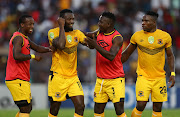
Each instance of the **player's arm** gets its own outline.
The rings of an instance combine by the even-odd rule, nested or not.
[[[114,38],[112,42],[112,46],[110,50],[111,51],[107,51],[105,50],[100,46],[96,43],[95,39],[88,39],[90,38],[86,39],[86,40],[88,44],[89,45],[93,46],[102,56],[111,61],[113,61],[113,60],[117,54],[123,43],[123,40],[121,36],[118,36]]]
[[[174,64],[175,58],[173,53],[171,47],[164,49],[166,50],[167,58],[168,63],[170,71],[171,71],[171,75],[169,79],[168,83],[172,82],[170,86],[168,87],[170,88],[174,86],[175,82],[175,65]]]
[[[35,50],[35,51],[40,53],[51,52],[52,50],[50,48],[38,45],[29,39],[29,41],[31,49]]]
[[[15,60],[22,61],[30,60],[32,58],[38,61],[42,60],[41,59],[41,57],[37,55],[36,56],[34,55],[26,55],[22,53],[21,54],[21,50],[23,42],[23,38],[20,36],[18,36],[14,38],[12,44],[13,42],[13,57]]]
[[[127,61],[130,56],[134,51],[136,49],[137,45],[135,44],[130,43],[127,47],[122,53],[121,62],[123,63]]]
[[[13,56],[15,60],[22,61],[30,60],[31,59],[31,55],[26,55],[21,53],[21,50],[23,42],[23,38],[20,36],[16,36],[13,40],[12,44],[13,42]]]
[[[99,27],[98,29],[92,32],[85,32],[81,31],[83,32],[85,36],[92,38],[97,35],[97,34],[99,30]]]
[[[84,34],[88,39],[93,39],[95,42],[97,38],[96,37],[99,31],[99,27],[98,29],[92,32],[84,32],[82,31]],[[85,46],[86,46],[90,49],[94,49],[94,47],[90,45],[85,41]],[[86,40],[87,40],[87,39],[86,38]]]
[[[60,37],[53,39],[52,44],[55,49],[63,50],[65,47],[66,43],[65,30],[64,32],[65,19],[60,17],[57,19],[59,26],[59,36]]]

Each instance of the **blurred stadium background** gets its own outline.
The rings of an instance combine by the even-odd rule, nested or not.
[[[35,43],[45,46],[49,46],[47,35],[48,30],[57,26],[56,20],[59,14],[59,11],[66,8],[74,10],[75,16],[75,20],[74,29],[79,29],[83,31],[92,31],[97,29],[97,25],[98,19],[102,12],[106,10],[112,12],[116,15],[117,21],[115,27],[122,35],[124,37],[124,41],[123,48],[124,48],[128,45],[130,38],[134,32],[141,30],[141,19],[144,13],[149,10],[153,10],[159,12],[158,24],[158,28],[168,32],[172,36],[173,42],[173,49],[176,59],[175,66],[176,64],[176,83],[175,87],[168,89],[168,101],[164,103],[163,108],[166,109],[172,109],[177,110],[180,106],[180,0],[0,0],[0,113],[4,110],[12,110],[17,108],[14,104],[10,93],[6,87],[4,83],[5,77],[5,72],[6,64],[8,56],[8,47],[9,41],[12,35],[18,28],[18,20],[21,15],[26,13],[32,15],[35,20],[35,26],[34,32],[31,38]],[[44,57],[41,62],[31,61],[31,68],[30,70],[32,87],[31,85],[33,100],[33,110],[44,109],[48,109],[47,88],[47,84],[49,72],[51,64],[51,53],[46,54],[40,54]],[[95,83],[96,78],[95,69],[95,50],[90,50],[84,46],[78,45],[78,74],[81,81],[82,82],[85,95],[85,100],[86,108],[92,109],[94,104],[93,101],[93,91]],[[135,107],[135,84],[136,78],[137,56],[136,51],[124,65],[124,69],[126,76],[126,92],[125,109],[131,109]],[[64,103],[63,103],[61,108],[71,108],[74,106],[69,99]],[[169,77],[169,70],[166,63],[165,69],[167,72],[167,80]],[[112,109],[114,104],[108,103],[106,108]],[[152,109],[152,102],[149,102],[146,108]],[[168,116],[166,117],[179,117],[179,114]],[[0,114],[1,117],[6,116]],[[31,53],[35,53],[33,50]],[[180,111],[180,110],[174,112],[180,112]],[[127,111],[130,113],[132,111]]]

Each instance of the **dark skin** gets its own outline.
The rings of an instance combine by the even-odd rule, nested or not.
[[[116,56],[119,51],[120,48],[122,47],[123,41],[122,37],[118,36],[120,37],[115,37],[112,42],[112,46],[110,50],[111,51],[107,51],[105,50],[100,46],[96,43],[96,39],[94,35],[96,35],[98,30],[99,31],[105,33],[109,33],[113,31],[114,29],[114,24],[112,20],[106,17],[102,16],[100,16],[98,24],[99,25],[99,29],[91,33],[86,33],[86,36],[93,37],[93,39],[89,38],[85,39],[85,40],[87,44],[90,48],[95,48],[102,56],[111,61],[113,61],[113,60]],[[94,112],[100,114],[104,112],[105,107],[107,103],[97,103],[95,102],[94,108]],[[122,115],[120,114],[124,113],[124,102],[118,102],[114,103],[115,110],[117,115]]]
[[[14,38],[13,41],[13,55],[15,60],[22,61],[30,60],[31,58],[31,56],[29,55],[22,54],[21,51],[22,46],[23,42],[23,38],[20,36],[18,36]],[[33,18],[26,18],[25,22],[23,23],[21,23],[21,27],[19,31],[20,32],[25,35],[30,35],[32,33],[34,26],[34,22]],[[30,48],[36,51],[37,52],[41,53],[50,52],[51,50],[51,49],[46,47],[40,46],[36,44],[29,39],[28,39],[30,44]],[[41,59],[42,58],[38,55],[36,55],[35,58],[35,60],[40,61]]]
[[[59,25],[60,30],[59,31],[59,37],[55,39],[53,39],[53,43],[52,43],[54,48],[61,50],[63,50],[65,47],[66,41],[64,27],[65,23],[65,19],[61,17],[58,17],[57,21]]]
[[[93,39],[87,38],[89,39],[85,39],[86,43],[93,48],[95,48],[100,54],[106,58],[111,61],[114,59],[117,54],[123,43],[123,41],[122,37],[119,36],[114,38],[112,42],[113,43],[111,48],[110,51],[107,51],[105,50],[100,46],[96,43],[96,40],[94,36],[96,34],[92,34]],[[100,32],[109,33],[113,31],[114,30],[114,26],[112,24],[111,20],[108,18],[104,17],[100,17],[99,21],[98,23]],[[93,32],[96,33],[98,32]]]
[[[20,36],[18,36],[13,39],[13,56],[15,60],[22,61],[30,60],[32,56],[23,54],[22,55],[21,50],[23,42],[23,38]],[[34,19],[32,18],[26,18],[23,24],[22,22],[20,25],[19,33],[20,32],[24,35],[30,35],[32,33],[34,26]],[[28,39],[30,44],[30,48],[36,51],[37,52],[43,53],[48,52],[52,51],[51,50],[51,49],[46,47],[40,46],[36,44],[29,39]],[[29,105],[21,107],[19,107],[21,113],[30,113],[32,109],[32,103],[29,104]],[[36,61],[40,61],[41,59],[42,58],[38,55],[36,55],[35,58]]]
[[[147,32],[155,32],[156,30],[156,18],[153,18],[155,17],[149,15],[145,15],[144,17],[143,15],[142,24],[143,30]],[[134,51],[137,47],[137,46],[131,43],[130,43],[127,48],[123,51],[121,60],[122,62],[123,63],[127,61],[130,56]],[[171,48],[166,48],[168,49],[165,49],[167,57],[168,64],[171,72],[175,72],[174,61],[175,60],[174,55]],[[162,108],[162,106],[163,102],[153,102],[153,111],[157,112],[161,112]],[[137,101],[136,107],[138,109],[136,110],[143,111],[147,103],[147,101]],[[170,76],[169,81],[168,83],[172,82],[170,86],[168,87],[170,88],[174,86],[175,82],[175,76]]]
[[[59,18],[58,22],[61,29],[66,30],[59,33],[65,36],[62,36],[53,40],[53,47],[57,49],[62,50],[64,47],[65,49],[65,42],[63,41],[66,41],[65,34],[65,32],[73,31],[74,18],[74,14],[72,13],[65,13],[64,17],[63,18]],[[82,95],[77,95],[79,96],[75,96],[71,97],[71,99],[74,105],[75,109],[75,113],[79,114],[79,115],[83,116],[85,106],[84,101],[84,96]],[[61,105],[61,102],[51,101],[50,108],[50,113],[55,116],[57,116]],[[61,47],[57,47],[60,46],[62,45],[64,45]],[[60,45],[60,43],[62,44]]]

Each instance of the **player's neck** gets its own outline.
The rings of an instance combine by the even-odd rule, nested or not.
[[[74,30],[72,28],[64,27],[65,32],[69,32]]]
[[[149,31],[145,31],[145,32],[150,33],[152,33],[156,31],[158,29],[153,29]]]
[[[27,34],[19,28],[18,31],[19,32],[26,36],[27,36]]]
[[[108,29],[103,33],[110,33],[115,30],[114,28],[110,28]]]

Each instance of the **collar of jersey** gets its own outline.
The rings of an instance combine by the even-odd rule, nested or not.
[[[28,39],[28,36],[26,36],[20,32],[18,33],[21,33],[23,36],[24,37],[27,39]]]
[[[112,32],[108,33],[104,33],[105,36],[113,34],[115,32],[115,28]]]

